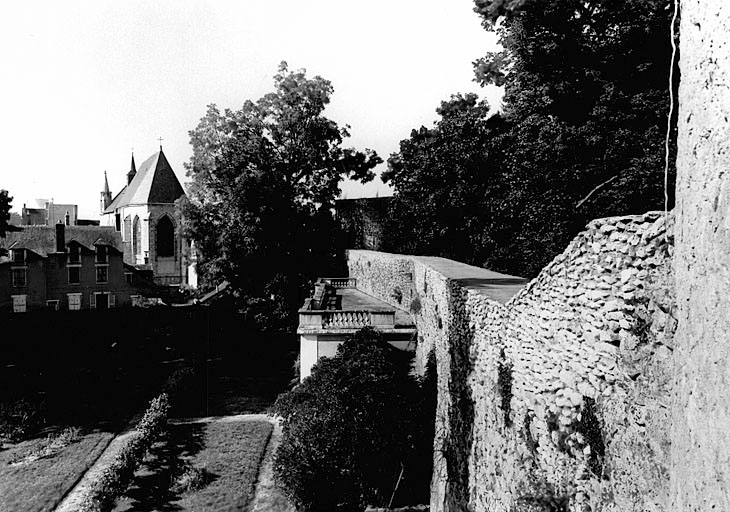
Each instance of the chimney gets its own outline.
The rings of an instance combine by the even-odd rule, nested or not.
[[[68,211],[66,211],[65,216],[65,225],[68,226],[70,225],[70,215]]]
[[[65,225],[62,223],[58,223],[56,226],[56,252],[60,253],[65,252]]]

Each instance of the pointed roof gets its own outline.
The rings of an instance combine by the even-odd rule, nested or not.
[[[131,159],[130,171],[127,173],[128,179],[128,183],[131,181],[136,174],[136,167],[133,153]]]
[[[104,213],[112,213],[117,208],[130,205],[141,205],[151,203],[170,204],[185,194],[185,192],[161,149],[142,163],[131,182],[118,194],[104,211]]]
[[[5,239],[0,239],[0,247],[7,249],[27,249],[43,257],[56,251],[56,226],[22,226],[22,230],[7,233]],[[123,246],[120,233],[115,231],[114,226],[64,226],[66,245],[77,243],[92,251],[95,245],[106,245],[112,247],[118,251],[123,253]]]
[[[109,187],[106,170],[105,172],[104,170],[104,186],[103,193],[106,195],[110,195],[111,193]]]

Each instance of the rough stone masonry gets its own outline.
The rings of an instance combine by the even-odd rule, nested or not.
[[[391,304],[410,309],[419,331],[416,367],[422,372],[429,355],[434,353],[438,372],[438,399],[431,502],[431,511],[577,511],[636,512],[669,510],[669,483],[673,337],[676,327],[674,286],[670,263],[673,249],[671,217],[653,211],[643,215],[594,220],[533,280],[526,284],[520,279],[436,258],[395,255],[369,251],[348,251],[349,276],[357,278],[358,288]]]

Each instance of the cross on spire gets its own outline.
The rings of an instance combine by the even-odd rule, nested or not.
[[[159,137],[158,140],[160,144],[160,150],[162,150],[162,143],[164,139],[161,137]]]

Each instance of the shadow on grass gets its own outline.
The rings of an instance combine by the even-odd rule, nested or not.
[[[113,510],[117,512],[135,511],[146,512],[174,512],[184,510],[176,502],[182,497],[182,493],[172,491],[175,479],[185,467],[185,461],[202,450],[204,446],[205,424],[172,425],[162,440],[154,445],[135,477],[131,485]],[[219,478],[216,474],[208,473],[206,480],[208,484]]]

